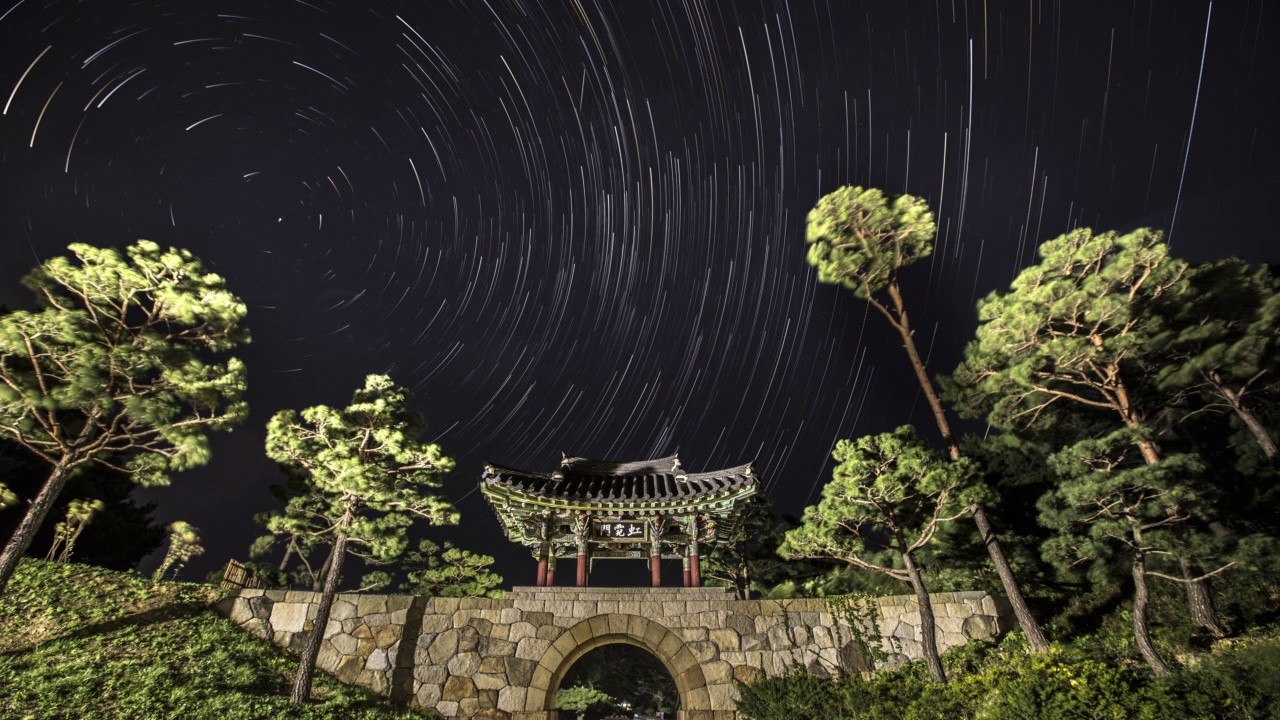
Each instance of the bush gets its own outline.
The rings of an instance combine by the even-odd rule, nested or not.
[[[974,642],[943,655],[951,680],[947,685],[929,682],[917,663],[895,671],[882,672],[870,681],[854,678],[819,681],[798,668],[782,678],[771,678],[740,688],[739,714],[751,720],[940,720],[1128,720],[1165,720],[1171,718],[1194,720],[1280,720],[1280,638],[1264,638],[1218,651],[1167,678],[1155,678],[1144,666],[1096,653],[1096,647],[1055,647],[1047,653],[1027,656],[1015,637],[998,648]]]

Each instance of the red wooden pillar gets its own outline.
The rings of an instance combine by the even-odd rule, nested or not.
[[[554,586],[555,584],[556,555],[550,555],[547,569],[545,586]]]
[[[661,559],[660,555],[651,550],[650,563],[651,587],[661,587]]]
[[[548,554],[545,545],[540,550],[537,568],[537,578],[536,583],[539,587],[547,585],[548,565]]]
[[[690,566],[690,587],[701,587],[700,569],[696,543],[691,546],[691,552],[689,560]]]
[[[587,557],[586,553],[587,549],[585,544],[580,544],[578,549],[577,564],[577,574],[576,583],[577,587],[587,587],[588,578]]]
[[[687,552],[682,558],[683,586],[687,588],[691,586],[691,579],[690,560]]]

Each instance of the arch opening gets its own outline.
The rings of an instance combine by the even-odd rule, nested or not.
[[[575,688],[589,688],[608,694],[612,700],[582,710],[583,720],[602,720],[615,717],[630,718],[634,717],[668,719],[675,718],[680,706],[679,692],[670,671],[651,651],[637,643],[618,640],[604,643],[588,651],[567,667],[556,691],[551,695],[556,705],[560,691],[570,691]],[[561,710],[561,717],[575,718],[577,714],[571,709]]]
[[[635,615],[612,614],[594,617],[566,630],[547,650],[534,674],[526,704],[526,710],[545,712],[548,720],[576,720],[576,713],[555,710],[556,696],[575,664],[588,653],[606,646],[620,644],[633,646],[650,654],[672,680],[676,691],[675,712],[666,714],[668,719],[685,720],[691,710],[710,710],[710,698],[701,667],[682,639],[657,622]]]

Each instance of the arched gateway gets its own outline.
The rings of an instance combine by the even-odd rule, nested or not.
[[[736,601],[727,589],[699,587],[698,546],[726,537],[736,510],[758,487],[749,465],[714,473],[686,474],[675,457],[637,463],[605,463],[567,458],[559,471],[545,475],[487,465],[481,485],[511,538],[532,548],[539,561],[538,587],[516,587],[500,599],[341,594],[336,597],[316,666],[341,680],[450,717],[486,720],[558,720],[553,705],[556,692],[572,663],[595,647],[622,642],[647,649],[668,669],[680,694],[679,720],[735,720],[736,683],[783,675],[799,664],[818,676],[867,670],[861,642],[878,643],[894,664],[921,657],[919,610],[915,596],[878,597],[859,610],[833,606],[824,600]],[[314,625],[320,593],[242,588],[219,603],[219,609],[243,629],[283,647],[300,650]],[[939,650],[999,634],[1012,625],[1004,600],[981,592],[931,594]],[[649,559],[652,588],[587,588],[592,560],[625,558]],[[685,587],[658,587],[658,564],[665,558],[682,560]],[[575,555],[578,563],[576,587],[555,586],[555,557]]]

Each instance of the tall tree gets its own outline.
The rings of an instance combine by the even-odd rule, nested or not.
[[[1145,462],[1154,466],[1163,460],[1152,411],[1160,405],[1160,398],[1141,396],[1139,360],[1154,347],[1153,340],[1164,331],[1164,322],[1153,306],[1159,299],[1187,292],[1187,264],[1169,256],[1160,232],[1143,228],[1124,235],[1080,228],[1041,245],[1041,262],[1024,270],[1005,293],[993,292],[979,304],[980,323],[975,339],[967,345],[962,362],[948,382],[948,393],[964,414],[985,417],[997,427],[1025,431],[1050,426],[1072,413],[1090,412],[1110,417],[1112,423],[1128,429]],[[1223,634],[1204,581],[1190,581],[1200,574],[1187,557],[1181,560],[1192,621],[1215,635]],[[1173,501],[1166,509],[1171,517],[1185,514]]]
[[[932,541],[942,525],[965,515],[969,504],[976,501],[967,485],[974,469],[965,457],[950,462],[923,443],[909,425],[892,432],[838,443],[833,454],[838,463],[818,505],[806,508],[801,526],[788,532],[779,553],[787,558],[829,558],[886,575],[910,585],[917,599],[921,618],[922,651],[931,675],[938,683],[947,680],[937,652],[935,622],[928,593],[916,555]]]
[[[842,285],[877,310],[900,335],[900,339],[951,458],[960,459],[962,452],[933,383],[916,346],[898,276],[903,268],[931,254],[936,225],[924,199],[909,195],[888,196],[875,188],[843,187],[821,198],[808,215],[806,240],[809,245],[807,262],[818,269],[819,282]],[[1049,649],[1047,640],[1029,607],[984,507],[977,504],[969,508],[1009,601],[1034,653]]]
[[[416,551],[408,552],[401,565],[409,571],[407,581],[399,586],[402,592],[429,597],[501,597],[503,592],[500,588],[504,578],[488,569],[494,562],[494,557],[460,549],[448,542],[441,546],[427,539],[422,539]]]
[[[1185,412],[1197,412],[1205,408],[1226,410],[1234,415],[1253,437],[1272,470],[1280,470],[1280,454],[1274,434],[1259,415],[1258,408],[1263,403],[1274,406],[1280,384],[1280,280],[1265,266],[1255,269],[1236,257],[1191,267],[1189,274],[1190,292],[1162,298],[1160,311],[1167,319],[1164,333],[1156,339],[1153,370],[1160,391],[1197,396],[1202,402]]]
[[[71,501],[67,506],[65,519],[55,526],[54,537],[45,559],[60,562],[68,562],[73,552],[76,541],[96,515],[104,509],[106,503],[97,499],[77,499]]]
[[[145,486],[167,485],[169,473],[203,465],[210,457],[206,430],[229,430],[246,416],[244,365],[236,358],[211,363],[210,354],[226,351],[248,341],[248,331],[241,326],[246,305],[226,289],[224,279],[207,271],[191,253],[141,240],[122,252],[79,244],[69,246],[72,256],[48,259],[24,278],[23,284],[36,295],[40,310],[12,312],[0,318],[0,433],[33,453],[49,466],[48,477],[0,556],[0,594],[73,471],[89,463],[110,464]],[[111,464],[115,453],[128,459],[121,465]]]
[[[276,414],[268,424],[267,455],[291,472],[305,474],[316,509],[311,512],[322,533],[332,534],[333,543],[317,615],[303,649],[290,700],[297,705],[309,699],[315,665],[349,546],[363,546],[378,559],[387,560],[398,556],[407,548],[406,529],[416,518],[434,525],[457,523],[458,513],[447,500],[428,491],[441,487],[441,476],[452,469],[453,463],[437,445],[422,443],[417,439],[426,428],[423,416],[408,409],[409,392],[395,385],[388,376],[370,375],[346,408],[337,409],[319,404],[300,413],[288,409]]]
[[[1133,620],[1135,642],[1142,657],[1157,675],[1164,676],[1170,672],[1151,640],[1148,624],[1148,577],[1157,577],[1185,584],[1188,579],[1155,570],[1158,563],[1175,552],[1188,553],[1186,536],[1178,530],[1207,498],[1179,478],[1199,471],[1199,458],[1190,454],[1168,455],[1158,464],[1146,464],[1141,457],[1134,459],[1139,443],[1133,430],[1124,427],[1100,439],[1078,441],[1049,458],[1061,481],[1038,502],[1041,522],[1058,533],[1045,546],[1046,556],[1069,569],[1084,561],[1095,564],[1100,572],[1116,552],[1127,554],[1134,587]],[[1226,570],[1230,562],[1204,575],[1201,579]]]

